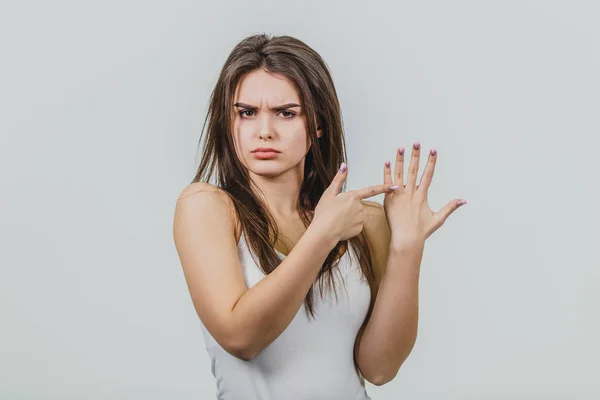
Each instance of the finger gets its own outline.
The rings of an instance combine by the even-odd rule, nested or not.
[[[395,189],[397,189],[397,186],[391,185],[382,184],[380,185],[375,185],[360,189],[354,191],[355,195],[360,199],[363,199],[374,196],[379,194],[391,192]]]
[[[415,190],[415,186],[417,178],[420,156],[420,142],[414,142],[412,149],[411,159],[409,164],[407,180],[406,185],[406,190],[411,191]]]
[[[389,185],[393,185],[393,181],[391,169],[391,163],[388,159],[385,163],[384,168],[384,184]],[[391,192],[386,192],[385,197],[386,201],[389,196],[391,196]]]
[[[420,183],[418,187],[427,192],[429,188],[434,174],[437,157],[437,152],[435,148],[434,148],[429,151],[428,161],[423,173]]]
[[[395,171],[394,176],[395,176],[394,181],[395,184],[404,188],[405,187],[404,180],[404,159],[405,149],[404,147],[400,147],[397,152],[396,155]]]
[[[384,184],[388,185],[392,185],[393,183],[391,172],[391,164],[389,160],[385,162],[384,167]]]
[[[340,193],[342,189],[348,173],[347,167],[347,163],[341,162],[340,168],[327,189],[325,190],[323,195],[335,196]]]
[[[459,207],[466,204],[466,200],[458,199],[454,199],[448,203],[441,209],[435,214],[438,218],[437,227],[441,226],[452,213]]]

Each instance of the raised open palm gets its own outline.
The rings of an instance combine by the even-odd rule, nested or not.
[[[437,157],[436,149],[431,149],[420,183],[416,184],[418,173],[421,146],[419,142],[414,142],[411,157],[405,184],[404,180],[404,147],[399,148],[396,154],[394,173],[392,174],[390,161],[386,161],[384,169],[384,184],[395,185],[399,187],[395,190],[385,194],[383,205],[388,223],[391,230],[392,240],[396,243],[405,243],[423,242],[444,223],[449,216],[460,206],[467,203],[462,199],[455,199],[446,204],[442,209],[436,212],[432,211],[428,203],[428,191],[434,174]]]

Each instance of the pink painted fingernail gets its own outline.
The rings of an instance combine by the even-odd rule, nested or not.
[[[434,148],[430,150],[430,154],[433,156],[435,156],[437,152],[435,148]]]
[[[340,172],[342,173],[346,171],[347,169],[347,164],[345,163],[341,163],[341,165],[339,171]]]
[[[398,149],[398,153],[401,155],[403,155],[405,151],[405,149],[406,148],[402,147]]]
[[[386,167],[390,167],[390,161],[386,161],[385,164]]]
[[[467,203],[466,200],[461,200],[456,203],[459,207]]]
[[[416,151],[417,150],[420,148],[420,144],[419,142],[415,142],[413,145],[413,147]]]
[[[391,190],[395,190],[399,188],[399,186],[397,185],[393,185],[389,187]]]

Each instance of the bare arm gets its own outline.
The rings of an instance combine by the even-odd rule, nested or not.
[[[185,189],[177,203],[174,220],[174,239],[189,290],[197,313],[209,332],[224,349],[236,357],[246,360],[252,359],[281,334],[296,315],[328,254],[338,242],[337,238],[312,225],[307,230],[289,254],[275,270],[249,289],[245,284],[238,258],[233,219],[226,194],[218,191],[210,184],[196,183]]]
[[[337,242],[327,237],[310,226],[289,254],[274,271],[243,294],[235,306],[232,317],[237,321],[237,328],[246,335],[248,342],[245,346],[250,357],[254,357],[281,334],[292,321],[302,304],[308,292],[327,256]]]
[[[420,266],[423,248],[407,249],[394,246],[391,238],[391,234],[382,205],[375,202],[369,202],[368,222],[364,226],[373,251],[372,255],[377,277],[374,287],[369,318],[365,321],[357,338],[355,350],[355,358],[363,376],[373,384],[379,386],[391,381],[411,352],[416,342],[418,326],[418,289]]]

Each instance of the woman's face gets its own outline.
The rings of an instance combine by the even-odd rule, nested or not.
[[[299,96],[293,84],[285,77],[268,73],[261,69],[249,73],[241,80],[234,95],[233,116],[233,137],[237,154],[241,161],[252,173],[267,177],[274,177],[292,169],[299,169],[303,172],[304,160],[309,148],[310,140],[306,130],[306,118],[300,104]],[[276,152],[258,152],[256,148],[273,148]],[[321,131],[317,131],[317,136],[321,137]]]

